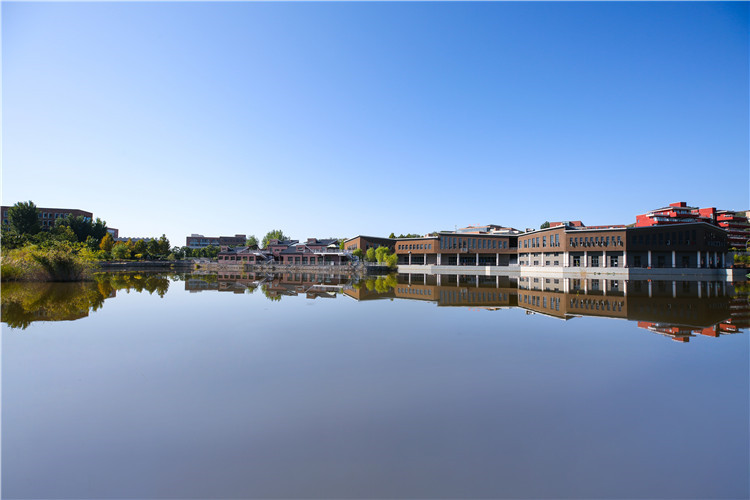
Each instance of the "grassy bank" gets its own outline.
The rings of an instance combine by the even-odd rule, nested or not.
[[[68,245],[58,245],[43,248],[35,245],[30,245],[22,248],[5,251],[0,259],[0,280],[5,281],[44,281],[65,282],[86,281],[91,279],[98,265],[96,259],[87,252],[78,250]]]

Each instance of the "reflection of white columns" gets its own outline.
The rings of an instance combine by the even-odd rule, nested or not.
[[[626,280],[623,280],[622,283],[622,291],[624,296],[627,297],[627,288],[628,284]]]
[[[608,280],[604,279],[603,281],[602,279],[603,287],[603,295],[606,296],[607,294],[607,292]]]
[[[672,267],[675,268],[677,267],[676,262],[676,251],[673,250],[672,253]]]
[[[648,256],[647,260],[648,264],[647,264],[650,269],[652,266],[652,251],[650,250],[648,250]]]
[[[584,279],[583,281],[584,285],[584,293],[587,294],[588,286],[588,279]]]
[[[650,279],[648,282],[648,295],[651,299],[652,295],[652,283]]]
[[[569,285],[570,279],[568,278],[563,278],[563,292],[565,293],[569,293]]]
[[[701,252],[699,251],[697,251],[697,263],[696,267],[699,268],[701,268]]]
[[[408,275],[408,285],[411,285],[412,279],[412,275],[410,272]]]
[[[475,287],[478,288],[479,286],[479,275],[476,275],[475,280]]]
[[[718,252],[714,252],[714,265],[715,267],[719,267],[718,264]]]
[[[697,284],[698,298],[701,298],[702,296],[702,282],[700,281],[698,281]]]
[[[673,280],[672,283],[672,294],[673,298],[676,298],[676,281]]]
[[[455,265],[460,265],[460,253],[457,253],[457,264]]]
[[[441,275],[439,274],[438,273],[436,278],[437,286],[441,286]]]
[[[496,276],[496,288],[499,288],[499,276],[500,275]]]

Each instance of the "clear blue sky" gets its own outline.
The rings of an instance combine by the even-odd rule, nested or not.
[[[588,225],[635,222],[635,215],[674,201],[739,210],[749,208],[748,123],[748,3],[396,3],[2,3],[2,203],[7,205],[31,199],[38,205],[87,209],[127,236],[158,236],[165,232],[173,244],[184,245],[186,234],[262,234],[277,227],[293,238],[420,233],[483,222],[535,228],[544,221],[581,219]]]

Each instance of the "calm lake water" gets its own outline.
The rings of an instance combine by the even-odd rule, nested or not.
[[[461,276],[395,276],[366,280],[324,275],[199,275],[117,274],[84,284],[3,284],[2,293],[2,496],[13,498],[747,498],[749,478],[748,300],[737,287],[725,282],[620,282]]]

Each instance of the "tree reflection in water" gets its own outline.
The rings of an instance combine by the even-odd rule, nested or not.
[[[88,316],[89,312],[99,310],[107,298],[114,297],[119,290],[155,293],[162,297],[167,293],[170,280],[166,275],[132,273],[98,274],[94,281],[65,283],[49,282],[11,282],[3,284],[0,298],[2,317],[2,322],[13,328],[25,329],[34,321],[71,321]]]

